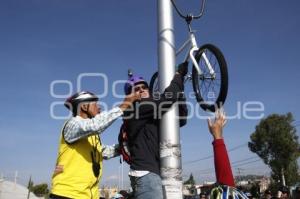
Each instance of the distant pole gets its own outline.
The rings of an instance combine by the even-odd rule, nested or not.
[[[17,183],[18,174],[18,171],[15,171],[14,184],[15,187]]]
[[[30,177],[28,184],[28,192],[27,199],[31,198],[30,197],[31,181],[31,174]]]
[[[178,111],[178,106],[173,106],[162,118],[160,124],[160,152],[161,174],[163,186],[164,196],[165,199],[182,199],[182,176],[181,153],[180,143],[179,126],[178,120],[176,118],[176,114]],[[165,88],[169,85],[175,73],[175,48],[172,9],[172,5],[170,0],[158,0],[158,57],[159,79],[160,92],[163,92]]]
[[[236,180],[238,180],[237,184],[241,183],[241,168],[237,168],[238,172],[238,179]]]
[[[281,171],[282,179],[282,185],[285,186],[286,186],[285,178],[284,173],[284,169],[282,167]]]
[[[1,172],[0,181],[0,199],[2,198],[1,194],[2,196],[2,182],[4,182],[3,172],[2,174]]]
[[[124,189],[123,184],[123,172],[124,174],[123,169],[124,163],[123,165],[124,161],[125,160],[122,160],[121,169],[121,176],[122,174],[121,179],[121,189],[123,190]]]
[[[118,168],[118,188],[120,191],[121,187],[121,170],[120,172],[121,168],[121,164]]]

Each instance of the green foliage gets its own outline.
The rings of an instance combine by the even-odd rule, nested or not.
[[[258,182],[255,182],[251,184],[251,186],[250,191],[249,191],[254,198],[259,198],[260,196],[260,187]]]
[[[196,190],[195,183],[196,185],[196,183],[192,174],[191,172],[189,179],[182,184],[186,185],[190,185],[188,189],[191,194],[195,195],[197,191]]]
[[[195,185],[195,181],[192,173],[191,172],[189,179],[182,184],[186,185],[190,185],[194,186]]]
[[[34,193],[35,195],[39,197],[44,196],[49,193],[48,185],[45,183],[42,184],[34,185],[31,189],[30,191]]]
[[[250,137],[251,140],[248,144],[250,150],[255,153],[271,168],[272,172],[272,177],[275,182],[281,181],[281,175],[283,170],[287,185],[294,185],[299,178],[298,171],[297,159],[300,155],[300,147],[296,133],[296,128],[291,124],[294,120],[291,113],[287,113],[286,115],[273,114],[264,119],[263,118],[257,126],[256,125],[255,131]]]
[[[30,191],[34,185],[33,181],[31,179],[31,177],[30,177],[27,187]]]
[[[272,195],[276,195],[278,191],[283,186],[277,183],[273,180],[271,180],[271,182],[268,188],[270,190],[272,194]]]

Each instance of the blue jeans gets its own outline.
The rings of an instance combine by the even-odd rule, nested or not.
[[[141,177],[138,177],[130,176],[131,185],[133,190],[134,196],[135,199],[163,199],[162,183],[161,178],[159,175],[150,172],[146,175]]]

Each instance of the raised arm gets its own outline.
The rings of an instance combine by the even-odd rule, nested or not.
[[[93,118],[88,118],[84,119],[79,116],[74,117],[69,120],[65,125],[63,129],[63,135],[66,142],[70,144],[82,138],[92,135],[101,133],[108,127],[119,117],[123,114],[122,110],[117,107],[107,112],[102,112],[98,114]]]
[[[183,94],[184,88],[183,81],[185,76],[187,72],[188,62],[184,62],[178,66],[178,69],[172,80],[170,84],[164,91],[162,94],[152,96],[152,99],[150,100],[146,98],[141,100],[137,105],[137,107],[138,111],[133,114],[138,114],[137,117],[140,118],[147,118],[151,117],[151,118],[160,116],[164,113],[177,101],[184,98],[184,92]],[[181,109],[187,107],[183,107],[185,101],[180,102],[183,106],[180,106]],[[187,110],[182,110],[185,111]]]
[[[101,133],[113,123],[116,119],[122,115],[123,115],[123,111],[124,111],[130,107],[134,101],[139,100],[140,100],[140,96],[134,93],[133,94],[127,95],[124,100],[119,106],[114,108],[109,111],[104,111],[96,115],[95,117],[91,118],[83,118],[79,116],[74,117],[69,120],[65,125],[63,129],[63,133],[64,139],[66,142],[70,144],[75,142],[78,140],[88,136]]]
[[[214,120],[208,119],[208,128],[214,139],[213,144],[214,154],[215,174],[216,172],[217,183],[230,186],[235,186],[234,180],[230,163],[226,147],[223,138],[223,127],[225,126],[226,122],[226,118],[223,109],[219,109],[216,111],[216,115]]]

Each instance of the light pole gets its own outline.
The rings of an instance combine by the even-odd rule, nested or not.
[[[180,143],[179,126],[178,120],[176,118],[176,114],[178,111],[178,106],[173,106],[168,112],[163,115],[160,124],[160,152],[161,174],[164,194],[164,198],[169,199],[182,199],[182,176],[181,153]],[[175,48],[173,23],[172,8],[171,0],[158,0],[158,58],[159,84],[161,94],[170,83],[175,73]]]

